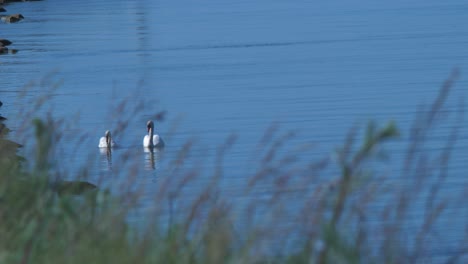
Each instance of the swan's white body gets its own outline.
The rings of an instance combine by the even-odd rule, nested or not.
[[[154,126],[153,122],[152,121],[148,121],[147,123],[148,135],[145,135],[143,139],[143,145],[144,147],[148,147],[163,148],[165,144],[164,143],[164,142],[160,136],[156,134],[153,134]]]
[[[151,136],[146,134],[143,140],[143,146],[146,147],[154,147],[159,148],[164,146],[164,142],[162,140],[159,135],[153,135],[153,142],[152,146],[150,140]]]
[[[113,147],[115,146],[115,142],[112,140],[111,139],[110,145],[109,147],[105,137],[101,137],[100,140],[98,147],[101,148]]]
[[[113,140],[111,136],[110,131],[106,131],[105,136],[100,138],[100,139],[98,147],[101,148],[106,148],[115,147],[116,143]]]

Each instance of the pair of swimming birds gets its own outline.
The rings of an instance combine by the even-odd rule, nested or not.
[[[164,142],[160,136],[156,134],[154,134],[154,124],[151,120],[147,122],[147,128],[148,134],[144,136],[143,141],[143,145],[144,147],[155,148],[163,148],[164,146]],[[99,143],[98,147],[101,148],[108,148],[115,147],[116,145],[111,136],[111,134],[109,130],[107,130],[104,137],[101,137]]]

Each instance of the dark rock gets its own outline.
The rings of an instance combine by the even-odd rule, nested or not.
[[[24,16],[21,14],[14,14],[12,15],[7,15],[1,16],[1,20],[7,23],[13,23],[18,22],[23,19],[24,19]]]
[[[0,55],[8,54],[9,53],[9,49],[6,47],[0,46]]]
[[[0,46],[0,54],[8,54],[8,48],[6,47]]]
[[[5,10],[3,7],[0,7],[0,12],[6,12],[6,8]]]
[[[0,46],[0,55],[11,54],[15,54],[19,51],[16,49],[9,49],[6,47]]]
[[[7,46],[12,44],[12,42],[6,39],[0,39],[0,45],[3,46]]]

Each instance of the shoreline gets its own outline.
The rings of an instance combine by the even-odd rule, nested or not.
[[[20,13],[10,13],[8,10],[11,8],[5,8],[5,4],[8,5],[14,3],[21,2],[42,1],[40,0],[0,0],[0,19],[4,25],[5,24],[16,23],[22,21],[25,17]],[[10,41],[9,39],[5,38],[7,36],[0,36],[0,55],[13,54],[15,54],[19,51],[16,49],[11,49],[7,47],[14,43],[14,41]]]

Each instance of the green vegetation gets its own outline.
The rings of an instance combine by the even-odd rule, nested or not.
[[[353,128],[336,154],[336,159],[324,158],[306,163],[297,161],[306,148],[283,151],[286,147],[277,143],[291,137],[290,133],[281,134],[275,126],[267,130],[256,151],[256,159],[245,190],[239,191],[249,201],[243,206],[234,205],[223,194],[219,183],[223,173],[222,159],[228,156],[229,147],[235,144],[235,137],[230,137],[219,149],[212,178],[200,192],[168,226],[161,225],[161,212],[164,206],[182,199],[185,188],[200,177],[198,169],[183,168],[184,160],[189,158],[195,142],[187,142],[173,163],[172,174],[162,181],[154,202],[157,209],[146,226],[137,228],[127,223],[127,216],[139,199],[138,187],[119,196],[86,181],[86,170],[78,181],[63,181],[60,172],[53,170],[53,155],[61,136],[61,121],[50,118],[27,121],[34,126],[36,155],[30,161],[18,156],[19,145],[8,139],[7,121],[0,121],[0,263],[421,263],[434,262],[461,263],[467,260],[468,248],[468,224],[466,212],[453,221],[461,237],[454,250],[435,261],[431,249],[443,242],[444,234],[439,228],[441,219],[451,218],[451,208],[465,208],[466,186],[459,193],[453,192],[450,196],[442,195],[440,190],[449,177],[447,170],[450,153],[456,141],[459,126],[454,126],[452,135],[446,139],[446,147],[439,152],[425,152],[424,145],[430,140],[431,130],[444,120],[440,116],[456,75],[455,73],[444,84],[437,99],[417,117],[410,132],[398,131],[394,122],[381,126],[371,121],[361,136],[361,126]],[[389,172],[385,170],[384,145],[400,140],[400,133],[409,138],[400,185],[393,185],[387,181]],[[412,214],[417,206],[423,217],[414,223]],[[336,177],[328,174],[330,166],[340,173]],[[259,199],[258,190],[268,192],[267,198]],[[128,170],[130,186],[135,172]],[[289,209],[291,201],[295,203],[294,210]],[[455,120],[460,125],[461,115]]]

